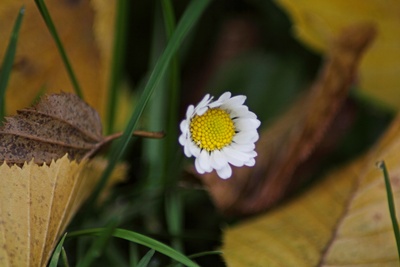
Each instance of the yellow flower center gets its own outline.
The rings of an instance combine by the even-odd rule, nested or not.
[[[235,134],[235,127],[233,122],[229,115],[226,111],[219,108],[213,108],[207,110],[204,114],[200,116],[196,115],[192,118],[190,125],[190,130],[192,139],[199,148],[204,149],[208,151],[213,151],[217,149],[221,149],[231,143],[233,138]]]

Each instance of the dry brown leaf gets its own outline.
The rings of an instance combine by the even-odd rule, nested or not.
[[[97,158],[90,161],[84,160],[79,163],[72,161],[66,155],[60,159],[53,161],[48,165],[39,166],[32,161],[24,164],[22,168],[15,165],[9,166],[4,163],[0,166],[0,266],[46,266],[50,256],[59,238],[64,232],[66,227],[77,210],[83,202],[91,193],[106,166],[105,161]],[[110,178],[110,185],[123,179],[127,168],[123,165],[119,165],[114,171]]]
[[[207,187],[218,208],[225,213],[242,214],[251,214],[265,209],[275,204],[291,190],[291,183],[296,180],[294,173],[299,167],[310,155],[321,140],[346,97],[355,76],[358,63],[364,51],[375,35],[375,29],[370,25],[356,25],[345,30],[332,45],[333,46],[319,77],[307,95],[301,99],[285,114],[263,133],[260,140],[256,145],[256,150],[258,154],[255,167],[251,168],[236,168],[233,173],[233,177],[227,180],[222,180],[214,173],[204,175],[200,178]]]
[[[102,136],[102,125],[98,113],[77,96],[70,93],[63,93],[59,94],[46,95],[33,107],[24,109],[17,111],[17,115],[10,117],[6,117],[4,125],[0,127],[0,163],[5,162],[10,165],[14,164],[21,165],[34,159],[34,163],[38,164],[49,163],[54,159],[58,159],[68,154],[69,159],[79,161],[84,158],[90,158],[100,149],[105,145],[123,134],[120,132],[107,136]],[[159,132],[134,131],[133,135],[151,138],[162,138],[164,134]]]
[[[108,139],[102,136],[102,127],[99,116],[95,110],[89,106],[74,94],[63,93],[50,95],[43,97],[37,105],[30,108],[19,110],[15,116],[6,118],[6,122],[0,129],[0,163],[5,161],[9,164],[22,164],[29,162],[33,159],[36,164],[50,163],[53,159],[57,159],[62,157],[68,153],[69,158],[77,160],[93,155]]]

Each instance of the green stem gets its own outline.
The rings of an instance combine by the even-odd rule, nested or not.
[[[69,77],[73,86],[75,92],[82,100],[83,98],[83,94],[71,64],[69,59],[63,46],[52,19],[46,5],[45,6],[44,0],[35,0],[36,6],[37,4],[38,9],[42,16],[49,30],[49,31],[53,38],[55,42],[67,71]]]
[[[0,125],[1,125],[6,112],[5,99],[6,90],[11,72],[16,52],[16,48],[20,29],[22,24],[22,20],[25,12],[25,8],[21,7],[14,25],[8,46],[5,55],[1,68],[0,75]]]
[[[177,166],[176,156],[178,134],[177,129],[178,122],[177,120],[179,103],[180,79],[179,52],[176,52],[171,61],[168,82],[168,102],[167,109],[168,119],[166,125],[167,133],[164,152],[165,167],[164,174],[164,184],[170,184],[175,187],[179,178],[179,172]],[[172,190],[172,192],[167,192],[166,200],[166,208],[165,206],[168,230],[171,235],[177,236],[181,234],[183,226],[183,199],[180,191],[176,190]],[[168,41],[175,30],[175,16],[172,4],[170,0],[161,0],[164,19],[165,29]],[[174,237],[171,241],[172,246],[179,251],[183,251],[184,247],[181,238]]]
[[[394,201],[393,194],[390,181],[390,178],[384,161],[380,161],[382,162],[378,162],[378,166],[383,172],[385,183],[387,195],[389,210],[390,214],[395,237],[397,246],[399,261],[400,259],[400,234],[399,227],[396,214]]]

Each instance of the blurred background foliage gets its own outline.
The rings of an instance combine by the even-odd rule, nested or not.
[[[142,119],[141,128],[151,131],[165,130],[168,120],[181,120],[188,105],[197,103],[207,92],[217,97],[224,91],[246,95],[249,108],[258,114],[264,129],[307,88],[316,76],[323,58],[300,44],[292,35],[292,24],[289,18],[273,1],[251,0],[219,0],[212,2],[179,51],[180,71],[179,117],[170,119],[165,113],[167,96],[157,91],[153,96]],[[168,244],[178,240],[178,244],[186,255],[218,249],[221,244],[221,229],[239,219],[224,216],[218,213],[205,190],[191,181],[178,182],[171,176],[182,168],[182,150],[175,139],[173,148],[165,148],[164,140],[135,140],[125,160],[131,165],[128,181],[116,187],[102,207],[89,216],[85,216],[87,210],[83,209],[69,227],[69,231],[92,227],[102,227],[113,218],[118,218],[120,228],[130,229],[158,239]],[[125,65],[125,82],[135,95],[139,95],[157,56],[166,43],[166,35],[162,27],[163,22],[160,1],[131,1],[130,6]],[[338,145],[327,155],[318,172],[325,172],[331,167],[346,161],[370,147],[386,127],[393,114],[386,110],[379,109],[351,95],[346,104],[344,119],[351,120]],[[113,239],[95,266],[128,266],[128,255],[144,255],[148,250]],[[84,252],[91,239],[87,237],[69,241],[65,245],[71,265]],[[179,229],[172,235],[168,225],[171,198],[179,195],[177,212]],[[202,266],[225,266],[219,255],[208,255],[195,260]],[[180,17],[189,1],[175,0],[173,6],[176,18]],[[156,253],[149,266],[165,266],[170,260]],[[165,150],[173,154],[160,156]]]

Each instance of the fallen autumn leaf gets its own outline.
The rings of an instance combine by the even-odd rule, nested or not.
[[[225,260],[229,266],[368,266],[398,266],[399,262],[396,244],[389,212],[383,175],[381,171],[376,165],[377,161],[384,160],[388,167],[393,190],[395,206],[399,209],[400,203],[400,185],[399,181],[400,169],[398,153],[400,144],[400,117],[397,117],[380,141],[370,152],[344,167],[332,172],[320,183],[285,205],[267,214],[240,224],[232,228],[226,229],[223,248]]]

